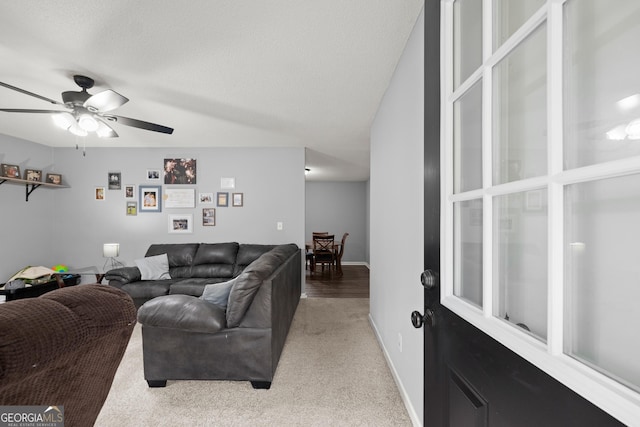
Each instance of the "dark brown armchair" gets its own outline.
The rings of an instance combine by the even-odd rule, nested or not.
[[[84,427],[93,425],[105,401],[136,322],[136,309],[132,300],[124,291],[105,285],[79,285],[55,290],[36,298],[21,299],[0,304],[0,405],[53,406],[64,406],[64,425],[68,427]]]

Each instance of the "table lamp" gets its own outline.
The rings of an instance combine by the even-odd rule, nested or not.
[[[105,272],[109,270],[121,267],[124,267],[124,264],[118,261],[116,258],[119,254],[119,243],[104,243],[103,246],[103,257],[107,258],[103,267],[103,269]]]

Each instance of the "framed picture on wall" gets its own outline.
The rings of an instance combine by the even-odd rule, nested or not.
[[[136,195],[135,189],[135,185],[125,185],[124,190],[125,188],[125,196],[124,194],[125,199],[135,199]]]
[[[227,207],[229,204],[229,199],[228,201],[229,193],[227,192],[218,192],[217,195],[217,206],[220,207]]]
[[[215,208],[203,208],[202,211],[202,225],[205,226],[216,226],[215,221],[216,223],[215,216]]]
[[[108,189],[111,190],[120,190],[121,188],[121,173],[119,172],[109,172],[108,175]]]
[[[214,200],[213,193],[199,193],[199,203],[202,204],[213,204],[214,202]]]
[[[94,200],[99,201],[104,201],[106,197],[106,194],[105,187],[99,186],[101,187],[95,187],[94,190]]]
[[[126,202],[126,215],[129,216],[136,216],[137,214],[137,202],[133,201],[134,202],[128,201],[130,202]]]
[[[182,234],[187,233],[193,233],[193,214],[173,214],[168,216],[168,233],[178,233]]]
[[[195,188],[165,188],[164,195],[164,200],[163,200],[165,208],[195,208]]]
[[[160,181],[161,177],[161,171],[158,169],[147,169],[146,174],[146,179],[149,181]]]
[[[162,186],[155,186],[139,185],[139,212],[161,212],[162,210],[161,197],[162,199]]]
[[[196,159],[190,158],[166,158],[164,161],[164,184],[196,184],[197,173],[196,164]]]
[[[242,207],[243,205],[243,193],[232,193],[232,206],[235,207]]]

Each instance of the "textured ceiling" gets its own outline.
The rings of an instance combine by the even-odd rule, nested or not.
[[[48,115],[0,112],[0,133],[51,146],[72,147],[79,143],[91,147],[165,147],[173,154],[189,147],[307,147],[308,180],[367,180],[369,175],[369,129],[398,60],[423,5],[423,0],[213,0],[191,1],[145,0],[59,0],[55,1],[9,0],[0,2],[0,81],[59,101],[62,91],[79,90],[71,78],[76,73],[95,78],[96,84],[91,93],[110,88],[131,100],[112,113],[176,128],[173,136],[112,124],[120,138],[102,139],[92,136],[80,138],[55,127]],[[0,87],[0,108],[62,109],[38,99]]]

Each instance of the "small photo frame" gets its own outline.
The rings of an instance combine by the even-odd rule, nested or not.
[[[28,181],[39,182],[43,181],[42,180],[42,171],[40,170],[30,169],[26,169],[24,175],[24,179]]]
[[[232,193],[232,206],[235,207],[242,207],[243,205],[243,193]]]
[[[121,172],[109,172],[108,175],[108,189],[111,190],[121,190]]]
[[[228,196],[229,198],[229,193],[227,192],[218,192],[217,195],[217,206],[220,207],[228,207],[229,203]]]
[[[124,188],[125,191],[124,194],[125,199],[135,199],[136,196],[135,185],[125,185]]]
[[[94,190],[94,200],[99,201],[104,201],[106,198],[106,192],[105,187],[95,187]]]
[[[162,186],[149,186],[139,185],[139,212],[162,212]]]
[[[0,166],[1,172],[3,177],[14,178],[20,178],[20,169],[18,165],[6,164],[1,164]]]
[[[193,232],[193,214],[172,214],[168,216],[168,232],[171,233],[184,234]]]
[[[159,169],[147,169],[146,174],[147,180],[150,181],[160,181],[161,179],[161,170]]]
[[[203,208],[202,211],[202,225],[205,226],[215,226],[216,219],[215,218],[215,208]]]
[[[137,214],[137,202],[133,201],[134,202],[131,201],[127,202],[126,203],[126,215],[129,216],[136,216]]]
[[[48,173],[46,176],[46,182],[51,184],[60,185],[62,184],[62,174]]]
[[[213,204],[214,202],[214,200],[213,193],[199,193],[199,199],[198,199],[200,204]]]

